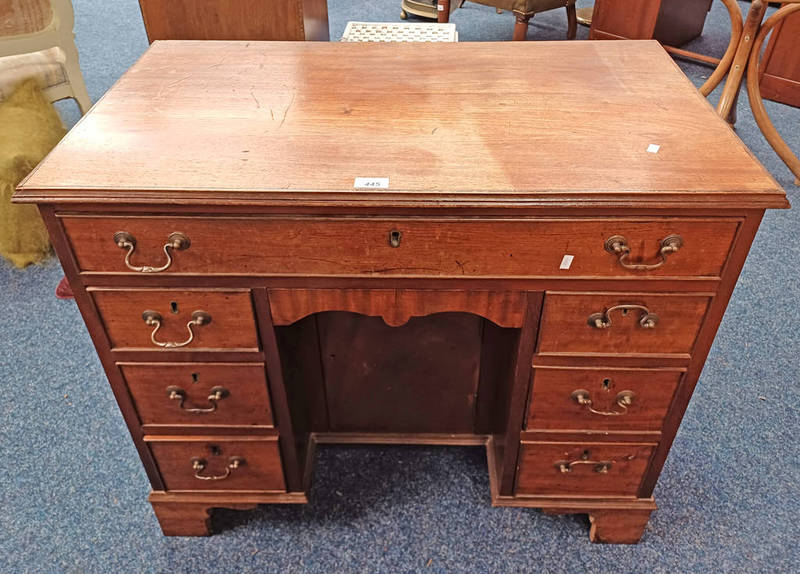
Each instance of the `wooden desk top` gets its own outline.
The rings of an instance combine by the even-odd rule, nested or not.
[[[430,44],[377,44],[190,41],[155,43],[20,186],[18,201],[228,203],[359,205],[373,203],[410,205],[762,208],[787,206],[785,193],[655,42],[541,42]],[[354,190],[355,177],[389,177],[389,190]],[[647,152],[651,143],[660,146],[658,153]]]

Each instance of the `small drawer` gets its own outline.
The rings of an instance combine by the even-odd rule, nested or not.
[[[119,365],[127,384],[141,422],[147,431],[147,425],[246,425],[273,426],[273,422],[264,364],[185,363],[181,364],[137,364],[127,363]]]
[[[223,490],[286,491],[277,436],[263,437],[164,437],[146,436],[145,440],[152,452],[167,490]]]
[[[381,276],[567,277],[719,277],[729,254],[740,220],[732,218],[645,218],[527,219],[377,218],[195,217],[80,216],[64,215],[62,221],[82,272],[193,274]]]
[[[536,367],[533,376],[533,387],[526,428],[530,430],[570,429],[575,430],[631,431],[660,431],[683,372],[674,370],[642,369],[593,369]]]
[[[114,289],[90,289],[109,336],[112,348],[146,350],[208,350],[257,350],[259,345],[250,291],[219,290],[211,291],[200,290]]]
[[[656,444],[647,443],[582,443],[560,442],[530,442],[522,441],[516,491],[518,495],[611,496],[636,496]]]
[[[539,336],[538,353],[608,354],[613,355],[646,354],[662,355],[667,354],[690,354],[710,301],[710,297],[705,295],[666,295],[647,293],[562,293],[548,292],[545,297]]]

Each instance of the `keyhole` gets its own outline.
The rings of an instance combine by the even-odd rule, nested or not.
[[[222,449],[217,445],[209,445],[209,447],[210,453],[214,456],[218,456],[222,454]]]
[[[179,311],[178,307],[178,303],[175,301],[171,301],[170,304],[171,312],[174,314],[178,314]]]
[[[629,310],[627,309],[622,309],[621,312],[622,315],[625,316],[627,315]]]
[[[610,379],[606,378],[602,380],[602,386],[603,390],[608,391],[610,387],[611,381]]]
[[[402,235],[401,231],[393,230],[389,232],[389,243],[391,247],[396,248],[400,246]]]
[[[581,459],[584,460],[588,460],[590,456],[590,454],[589,450],[584,450],[581,456]]]
[[[198,373],[191,373],[192,382],[196,384],[199,380],[199,376]]]

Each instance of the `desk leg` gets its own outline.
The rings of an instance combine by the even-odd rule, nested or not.
[[[211,521],[210,512],[212,508],[219,507],[235,510],[250,510],[256,508],[259,504],[251,503],[221,503],[217,504],[209,503],[174,502],[156,501],[151,499],[151,504],[155,513],[164,536],[209,536],[211,532]]]
[[[206,504],[158,502],[151,501],[151,503],[164,535],[169,536],[210,536],[210,513],[211,507]]]
[[[163,491],[152,491],[148,497],[165,536],[209,536],[211,532],[211,509],[218,508],[237,510],[252,510],[260,504],[299,504],[308,503],[305,493],[276,493],[222,492],[218,493],[200,492],[189,492],[175,493]]]
[[[591,525],[590,532],[590,541],[597,543],[630,544],[635,544],[639,542],[647,525],[652,510],[601,510],[588,513]]]

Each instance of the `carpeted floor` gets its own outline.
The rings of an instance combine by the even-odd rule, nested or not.
[[[550,517],[533,510],[491,508],[484,453],[475,448],[391,447],[320,447],[310,502],[306,507],[264,507],[252,512],[219,511],[216,522],[222,533],[208,539],[164,538],[145,499],[149,486],[74,303],[52,297],[61,270],[56,262],[18,272],[0,262],[0,389],[0,573],[39,572],[520,572],[797,572],[800,559],[794,534],[798,505],[798,391],[800,346],[797,334],[800,209],[767,214],[655,493],[660,505],[638,547],[590,545],[585,517]],[[90,94],[97,100],[147,47],[137,0],[75,0],[77,41]],[[505,40],[511,35],[512,16],[470,3],[453,15],[462,41]],[[400,0],[330,0],[331,37],[339,38],[348,20],[398,20]],[[786,188],[794,205],[800,203],[800,194],[789,173],[762,138],[742,96],[737,128],[743,140]],[[719,56],[728,36],[724,9],[716,2],[703,37],[693,47]],[[800,150],[800,110],[768,102],[771,115],[793,149]],[[560,11],[537,16],[529,32],[529,39],[562,39],[565,28],[564,13]],[[705,67],[681,65],[698,85],[710,71]],[[77,120],[76,107],[70,102],[59,107],[69,124]]]

